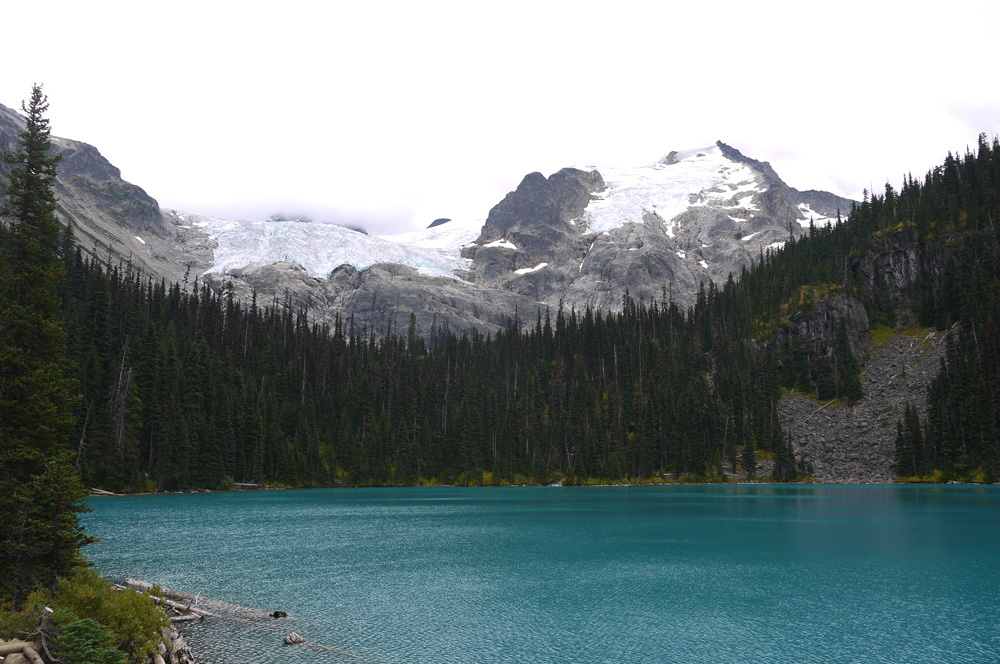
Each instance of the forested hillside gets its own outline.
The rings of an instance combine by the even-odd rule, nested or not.
[[[89,484],[109,489],[141,490],[231,486],[232,481],[291,485],[453,483],[643,480],[659,477],[722,478],[727,472],[754,475],[758,454],[774,458],[776,478],[791,479],[799,473],[774,411],[781,385],[848,401],[860,397],[859,365],[841,328],[825,353],[811,354],[777,335],[787,321],[833,293],[847,293],[863,301],[871,319],[890,325],[914,311],[923,325],[962,328],[933,393],[933,406],[925,423],[910,418],[900,426],[900,474],[917,476],[943,467],[962,475],[974,470],[996,477],[998,416],[998,262],[996,221],[1000,178],[1000,150],[982,138],[976,154],[948,158],[920,183],[908,176],[901,191],[866,197],[840,225],[819,228],[775,254],[762,255],[755,269],[721,286],[705,286],[692,309],[683,312],[666,297],[656,302],[626,300],[621,314],[557,310],[512,317],[507,329],[493,336],[457,335],[445,329],[399,331],[377,338],[341,319],[331,328],[311,323],[308,312],[276,301],[245,306],[204,286],[151,282],[125,264],[107,265],[77,256],[68,262],[64,301],[72,355],[79,360],[80,391],[74,447],[78,467]],[[901,282],[878,265],[901,252],[907,257],[907,278]]]
[[[435,329],[427,342],[414,330],[377,339],[352,329],[350,320],[329,329],[309,323],[307,313],[274,303],[244,308],[229,295],[216,295],[204,286],[187,296],[181,286],[150,283],[124,265],[109,269],[77,257],[68,268],[66,315],[80,376],[78,465],[88,483],[106,488],[139,490],[226,486],[234,480],[298,485],[524,481],[648,478],[665,472],[716,477],[742,463],[753,469],[754,447],[783,456],[782,438],[773,411],[779,392],[773,357],[729,340],[738,338],[725,307],[734,285],[721,292],[711,287],[687,315],[671,304],[627,301],[622,315],[560,311],[538,315],[526,331],[515,317],[506,331],[493,336],[461,336]]]
[[[739,282],[737,300],[748,304],[764,338],[795,309],[807,309],[813,301],[842,291],[863,300],[870,319],[881,324],[900,327],[914,322],[941,330],[956,327],[938,376],[930,388],[930,410],[923,419],[913,407],[901,418],[897,439],[897,475],[908,478],[997,480],[1000,463],[1000,194],[1000,144],[982,134],[976,151],[957,158],[951,154],[920,181],[907,175],[900,193],[887,184],[883,195],[868,197],[852,211],[847,222],[832,228],[815,228],[809,237],[787,246],[771,260],[766,259]],[[806,364],[800,348],[786,347],[779,354],[783,359],[782,384],[813,390],[820,399],[855,396],[850,359],[842,351],[845,343],[838,332],[832,357]]]
[[[860,396],[857,332],[841,326],[820,351],[806,348],[783,331],[790,320],[837,293],[862,301],[872,321],[893,326],[917,318],[923,326],[960,327],[932,393],[932,407],[924,419],[912,411],[900,422],[898,471],[903,476],[920,476],[942,469],[955,476],[996,477],[1000,424],[997,231],[1000,148],[982,137],[976,153],[948,158],[919,181],[908,175],[900,192],[887,185],[883,194],[865,197],[839,225],[813,228],[811,234],[759,258],[755,268],[721,285],[704,285],[693,308],[683,311],[665,296],[656,302],[625,300],[622,313],[561,310],[524,312],[494,336],[457,335],[446,328],[398,330],[378,338],[344,320],[322,327],[287,300],[241,304],[228,292],[215,293],[202,283],[169,284],[150,280],[128,264],[102,261],[62,248],[67,276],[62,288],[65,327],[79,380],[75,431],[70,440],[74,462],[88,485],[129,491],[231,486],[235,482],[294,485],[617,481],[659,478],[719,479],[732,474],[755,477],[758,456],[773,458],[776,479],[792,479],[800,474],[775,412],[782,386],[849,403]]]

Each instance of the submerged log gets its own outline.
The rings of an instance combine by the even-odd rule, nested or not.
[[[171,616],[169,618],[170,623],[190,622],[199,621],[203,619],[203,616],[191,614],[187,614],[189,615]]]
[[[182,614],[192,614],[199,619],[206,617],[218,617],[217,615],[199,608],[184,604],[169,599],[154,596],[153,598],[157,603],[161,603]]]

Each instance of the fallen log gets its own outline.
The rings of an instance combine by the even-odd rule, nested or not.
[[[45,664],[44,660],[37,654],[33,647],[29,646],[25,646],[22,652],[23,656],[32,664]]]
[[[172,623],[189,622],[199,621],[203,619],[203,616],[191,614],[187,615],[175,616],[170,616],[168,620]]]
[[[0,658],[15,653],[21,653],[25,647],[33,646],[33,642],[28,642],[17,639],[15,639],[8,642],[0,643]]]
[[[181,603],[169,598],[168,596],[176,597],[180,599],[192,599],[193,596],[167,589],[159,588],[162,596],[156,595],[152,595],[154,601],[161,603],[161,602],[173,609],[182,613],[192,613],[204,617],[210,617],[215,618],[220,617],[216,614],[193,606],[190,603],[186,604]],[[144,581],[128,578],[121,583],[124,587],[148,593],[154,593],[154,584]]]
[[[190,605],[186,605],[176,601],[161,597],[153,596],[155,603],[161,603],[182,614],[193,614],[200,619],[206,617],[220,617],[215,614]]]

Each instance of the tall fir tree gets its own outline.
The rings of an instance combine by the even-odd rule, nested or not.
[[[79,561],[79,548],[88,541],[76,519],[86,493],[73,470],[67,438],[74,425],[73,409],[76,399],[76,387],[67,353],[58,292],[65,272],[60,257],[60,225],[55,215],[54,179],[59,158],[50,156],[50,127],[45,115],[48,105],[40,86],[35,85],[28,105],[22,104],[28,122],[20,134],[18,152],[4,156],[13,167],[0,213],[5,229],[0,255],[0,598],[16,609],[31,589],[39,585],[54,587],[57,576],[68,573]]]

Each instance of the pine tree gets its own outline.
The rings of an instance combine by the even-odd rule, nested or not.
[[[29,105],[21,105],[28,118],[17,153],[4,156],[13,166],[0,217],[7,226],[0,252],[0,597],[16,609],[30,590],[40,584],[54,587],[56,576],[67,573],[79,562],[78,549],[88,541],[76,519],[86,493],[73,471],[68,436],[73,427],[76,386],[71,376],[72,366],[66,355],[59,291],[65,268],[60,260],[60,225],[55,216],[54,180],[59,159],[48,155],[50,144],[46,97],[36,84]]]

